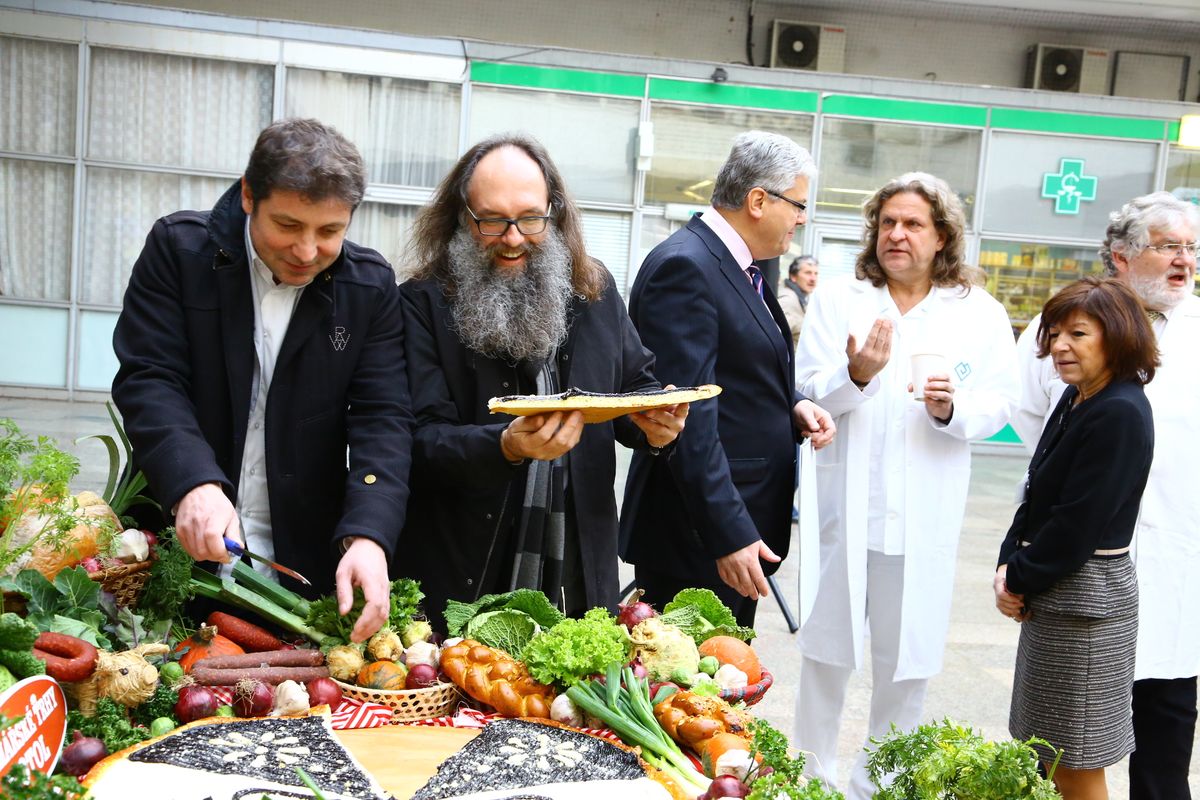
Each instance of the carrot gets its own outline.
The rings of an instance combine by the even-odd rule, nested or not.
[[[271,685],[277,685],[287,680],[303,683],[320,678],[329,677],[329,670],[325,667],[276,667],[221,669],[194,667],[190,674],[196,684],[204,686],[221,686],[236,685],[239,680],[248,679]]]
[[[207,624],[216,626],[220,634],[239,645],[248,652],[255,652],[279,650],[283,647],[283,643],[276,637],[262,627],[226,613],[215,611],[207,617]]]
[[[317,667],[325,664],[324,656],[319,650],[307,649],[282,649],[265,652],[218,656],[197,660],[192,667],[212,669],[230,669],[268,667]]]
[[[47,675],[59,681],[70,682],[84,680],[94,672],[98,656],[96,648],[88,642],[73,636],[52,632],[42,632],[36,638],[33,648],[33,655],[45,662]]]

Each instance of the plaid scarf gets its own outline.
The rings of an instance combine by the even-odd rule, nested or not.
[[[565,456],[552,461],[534,460],[529,461],[524,499],[516,535],[516,550],[509,590],[528,588],[540,590],[559,608],[563,610],[563,568],[565,545]],[[536,379],[537,394],[551,394],[559,392],[555,361],[553,356],[541,366]]]

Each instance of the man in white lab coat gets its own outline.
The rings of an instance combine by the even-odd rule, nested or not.
[[[1006,310],[979,285],[980,272],[964,263],[964,215],[959,200],[944,181],[924,173],[909,173],[889,182],[865,203],[866,243],[857,260],[855,277],[829,281],[811,301],[796,360],[799,389],[833,414],[841,433],[831,446],[816,454],[820,525],[820,582],[812,612],[801,631],[802,668],[796,708],[796,745],[816,755],[824,779],[837,784],[836,744],[846,686],[852,672],[862,666],[864,624],[869,624],[874,682],[868,736],[884,736],[892,723],[905,730],[919,724],[928,679],[940,671],[952,595],[955,557],[969,483],[970,442],[995,434],[1007,423],[1019,392],[1014,343]],[[942,366],[920,385],[912,388],[911,355],[940,353]],[[864,800],[873,794],[862,755],[845,790],[849,800]]]
[[[1134,199],[1113,215],[1100,254],[1109,274],[1129,283],[1149,310],[1160,350],[1161,367],[1145,390],[1155,416],[1155,453],[1134,537],[1133,550],[1139,583],[1139,618],[1133,699],[1133,715],[1136,750],[1130,758],[1130,800],[1190,799],[1188,777],[1197,712],[1197,676],[1200,668],[1200,558],[1200,494],[1194,487],[1200,471],[1200,417],[1196,406],[1200,393],[1200,298],[1193,295],[1200,210],[1162,191]],[[1043,424],[1064,390],[1049,359],[1037,359],[1035,342],[1040,316],[1031,320],[1018,345],[1022,384],[1021,402],[1012,424],[1031,453],[1039,438]]]

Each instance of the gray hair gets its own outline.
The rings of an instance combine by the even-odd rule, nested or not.
[[[1109,275],[1118,274],[1112,256],[1113,252],[1119,252],[1127,259],[1135,258],[1149,246],[1152,231],[1173,227],[1181,222],[1189,224],[1195,233],[1200,233],[1200,212],[1195,205],[1181,200],[1165,190],[1138,197],[1125,204],[1120,210],[1112,213],[1103,244],[1098,252]]]
[[[711,200],[713,207],[736,210],[742,207],[750,190],[756,187],[781,194],[792,188],[798,176],[803,176],[812,182],[817,174],[816,164],[809,152],[785,136],[768,132],[753,130],[735,136],[730,154],[718,173]]]

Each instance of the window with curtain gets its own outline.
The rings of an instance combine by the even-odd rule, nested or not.
[[[589,95],[507,89],[481,86],[473,89],[470,110],[470,136],[463,149],[490,135],[516,130],[530,134],[541,142],[562,174],[569,193],[582,200],[632,204],[635,172],[635,143],[641,101]]]
[[[396,273],[398,282],[404,279],[409,268],[405,256],[409,233],[419,207],[377,202],[363,202],[355,212],[346,237],[353,242],[377,250],[391,263]]]
[[[317,118],[335,127],[359,148],[366,162],[370,182],[407,186],[434,187],[449,170],[457,158],[462,88],[456,84],[293,68],[287,70],[285,115]]]
[[[91,48],[89,101],[90,105],[86,158],[136,164],[242,172],[259,132],[271,121],[274,83],[274,66],[181,56],[100,48]]]
[[[73,169],[70,164],[0,157],[0,297],[68,301],[73,199]],[[78,46],[74,45],[0,35],[0,151],[52,157],[74,156],[76,123],[75,114],[78,73]]]
[[[629,266],[629,247],[631,231],[631,215],[624,213],[614,213],[591,211],[583,211],[581,215],[587,252],[602,262],[613,276],[616,287],[623,297],[627,294]]]
[[[968,227],[972,227],[982,138],[982,131],[946,127],[827,118],[823,124],[817,207],[821,213],[860,216],[862,203],[890,179],[911,171],[928,172],[946,181],[962,200],[967,217]]]
[[[787,136],[810,151],[814,118],[810,115],[783,114],[741,109],[672,105],[655,103],[651,108],[655,145],[651,168],[646,177],[645,202],[649,204],[678,203],[703,206],[709,203],[716,174],[728,156],[734,136],[748,130],[765,130]]]
[[[115,306],[121,304],[128,277],[155,220],[181,209],[209,210],[234,180],[228,179],[89,167],[86,180],[84,235],[79,293],[80,303]]]

